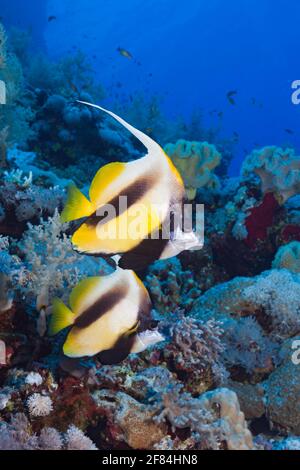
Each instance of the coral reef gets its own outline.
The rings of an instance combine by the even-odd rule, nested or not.
[[[174,144],[168,144],[163,148],[167,154],[171,159],[181,174],[185,184],[187,196],[190,200],[194,199],[196,195],[197,189],[205,187],[212,188],[218,187],[218,180],[213,171],[220,163],[221,159],[221,155],[214,146],[206,142],[191,142],[183,140],[179,140]]]
[[[283,149],[279,147],[271,146],[256,150],[255,150],[247,157],[243,164],[242,171],[244,176],[254,173],[259,176],[263,193],[267,193],[269,191],[276,193],[281,199],[283,203],[293,196],[299,193],[300,189],[300,161],[298,156],[296,156],[293,149]]]
[[[165,339],[138,354],[131,354],[118,365],[103,365],[99,357],[75,359],[64,356],[62,350],[66,332],[50,338],[47,332],[54,296],[67,301],[74,286],[85,277],[112,273],[113,268],[103,258],[82,256],[73,250],[70,239],[76,224],[62,224],[59,215],[64,205],[67,185],[74,182],[87,194],[87,184],[102,165],[114,161],[131,161],[143,155],[144,149],[107,116],[78,103],[77,99],[102,102],[105,90],[95,82],[93,71],[82,53],[71,54],[55,63],[40,55],[30,57],[27,32],[11,31],[9,37],[0,23],[0,79],[5,85],[8,106],[1,105],[0,132],[0,448],[4,450],[127,450],[131,449],[168,450],[201,450],[300,449],[299,379],[300,309],[300,159],[293,150],[271,147],[255,150],[245,159],[240,177],[227,178],[227,168],[233,154],[233,139],[220,139],[221,119],[217,128],[204,128],[201,112],[196,112],[188,122],[180,118],[170,121],[163,115],[160,98],[137,94],[127,97],[119,95],[114,110],[160,143],[182,174],[191,204],[205,203],[205,245],[202,250],[181,253],[178,257],[154,263],[138,273],[148,290],[153,304],[151,326]]]
[[[59,433],[56,429],[46,427],[42,429],[39,435],[35,434],[32,430],[30,423],[24,414],[19,413],[14,416],[9,424],[0,422],[0,446],[1,450],[98,450],[92,442],[82,431],[74,426],[70,426],[70,427],[65,434]]]
[[[200,296],[201,291],[193,278],[193,274],[191,271],[183,269],[179,260],[175,258],[171,258],[165,262],[156,262],[149,268],[148,273],[145,279],[145,283],[149,291],[153,304],[157,311],[165,314],[168,313],[172,313],[178,309],[189,311],[192,307],[194,300]]]
[[[0,129],[0,163],[1,167],[6,166],[6,157],[8,147],[16,144],[21,145],[26,142],[31,133],[30,125],[34,117],[34,111],[25,102],[25,95],[24,78],[22,66],[17,56],[11,49],[3,26],[0,23],[0,80],[4,82],[6,90],[6,105],[1,106]]]
[[[294,241],[283,246],[279,248],[274,259],[272,266],[275,269],[286,269],[294,273],[300,273],[300,241]]]
[[[184,383],[185,389],[193,394],[198,394],[223,383],[226,379],[226,372],[221,362],[220,357],[223,350],[223,346],[220,339],[222,331],[218,323],[212,320],[205,323],[189,318],[183,318],[170,327],[171,342],[164,348],[163,355],[164,359],[167,363],[170,370],[176,373],[177,377]]]

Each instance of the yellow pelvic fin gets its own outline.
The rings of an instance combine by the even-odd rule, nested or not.
[[[61,215],[61,222],[63,223],[90,216],[95,210],[93,205],[81,192],[75,185],[70,185],[68,189],[68,196],[66,204],[63,211]]]
[[[70,301],[69,299],[71,309],[77,314],[81,310],[81,306],[86,298],[92,294],[96,289],[98,289],[102,281],[102,277],[98,277],[90,277],[79,282],[76,286],[72,291],[70,295]]]
[[[75,319],[74,313],[58,298],[54,298],[53,303],[53,311],[50,322],[49,329],[49,335],[55,335],[67,327],[73,324]]]
[[[92,182],[90,187],[89,194],[91,200],[94,204],[100,202],[104,203],[109,201],[100,201],[101,195],[113,181],[119,177],[126,167],[126,163],[118,162],[114,162],[106,165],[99,169],[94,178]],[[112,193],[111,197],[115,196]],[[110,196],[108,194],[108,199]]]

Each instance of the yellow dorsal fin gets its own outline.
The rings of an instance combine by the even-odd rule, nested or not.
[[[93,205],[81,192],[75,185],[70,185],[68,189],[68,195],[66,204],[63,211],[61,215],[61,222],[63,223],[79,219],[85,217],[87,217],[93,213],[95,209]]]
[[[66,328],[74,323],[75,317],[74,313],[58,298],[54,298],[53,303],[53,311],[50,322],[49,329],[49,334],[54,335],[58,333],[62,330]]]
[[[99,169],[94,178],[91,184],[89,192],[90,199],[94,204],[98,202],[101,195],[108,186],[125,170],[126,164],[121,162],[114,162],[106,165]],[[104,203],[108,201],[100,201]]]
[[[72,291],[70,295],[69,301],[71,309],[77,314],[81,309],[83,302],[93,293],[98,289],[101,283],[103,278],[98,276],[93,276],[95,277],[90,277],[79,282],[76,286]]]

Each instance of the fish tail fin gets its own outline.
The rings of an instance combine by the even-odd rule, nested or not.
[[[73,312],[58,298],[54,298],[53,303],[53,311],[50,322],[49,329],[49,335],[55,335],[67,327],[72,325],[74,322],[75,316]]]
[[[61,222],[63,223],[68,222],[82,218],[87,217],[93,213],[94,209],[93,205],[75,185],[70,185],[68,189],[68,195],[66,204],[61,215]]]

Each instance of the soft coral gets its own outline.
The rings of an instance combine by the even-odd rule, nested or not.
[[[245,219],[245,224],[248,234],[248,235],[245,241],[247,245],[251,248],[255,248],[257,240],[266,240],[268,234],[268,230],[274,223],[276,212],[279,209],[280,205],[274,194],[270,192],[266,193],[261,204],[251,209],[249,216]]]

